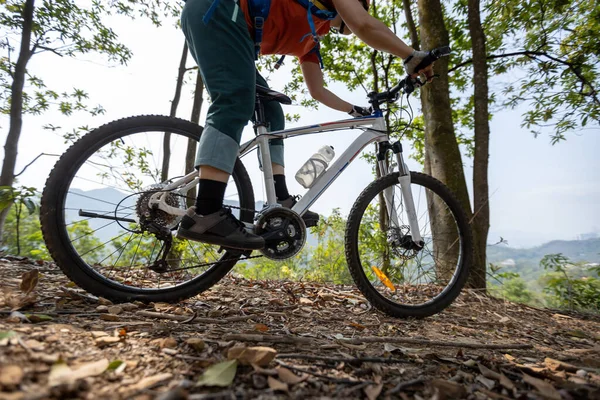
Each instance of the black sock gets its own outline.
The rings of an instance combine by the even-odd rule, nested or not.
[[[284,200],[290,197],[290,195],[287,188],[285,175],[281,174],[277,174],[279,175],[273,175],[275,187],[276,196],[278,200]]]
[[[202,215],[207,215],[218,211],[222,208],[224,196],[227,184],[228,183],[205,179],[200,179],[199,183],[198,194],[196,201],[196,213]]]

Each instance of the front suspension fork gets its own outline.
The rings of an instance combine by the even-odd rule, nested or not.
[[[401,188],[402,197],[401,202],[406,210],[412,239],[415,244],[421,246],[423,241],[420,232],[417,215],[412,194],[410,170],[404,162],[402,152],[402,147],[400,141],[393,144],[387,142],[383,142],[379,144],[379,150],[377,156],[378,164],[383,177],[389,173],[393,172],[393,168],[388,168],[385,162],[388,150],[392,150],[396,157],[399,173],[398,181]],[[400,228],[396,207],[394,207],[394,186],[384,189],[384,198],[390,217],[390,226]]]

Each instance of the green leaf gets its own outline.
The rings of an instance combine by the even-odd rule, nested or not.
[[[14,200],[14,189],[10,186],[0,186],[0,210],[2,210],[10,206]]]
[[[36,204],[29,198],[26,198],[22,200],[23,203],[27,209],[29,213],[29,215],[31,215],[35,212],[36,208]]]
[[[23,314],[33,323],[42,322],[52,321],[53,319],[51,316],[43,314],[35,314],[25,313],[27,314]]]
[[[17,336],[17,333],[14,331],[0,331],[0,340],[5,339],[9,339]]]
[[[111,362],[110,362],[107,368],[107,371],[113,371],[115,370],[124,363],[122,360],[115,360]]]
[[[231,385],[235,377],[238,362],[234,358],[234,360],[227,361],[215,364],[206,369],[202,376],[198,379],[198,386],[218,386],[225,387]]]

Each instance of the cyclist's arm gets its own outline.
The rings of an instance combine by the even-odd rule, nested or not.
[[[323,86],[324,85],[323,74],[319,64],[308,61],[301,63],[301,68],[305,82],[310,94],[314,99],[331,108],[341,111],[348,112],[352,110],[353,105],[343,100]]]
[[[413,49],[396,36],[385,24],[373,17],[365,10],[360,2],[355,0],[333,0],[335,8],[349,29],[364,42],[372,48],[392,54],[403,59],[408,57],[412,54]]]

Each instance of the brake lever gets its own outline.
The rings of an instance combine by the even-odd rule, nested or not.
[[[421,87],[426,85],[429,81],[428,79],[422,80],[420,76],[416,78],[415,77],[415,82],[414,82],[417,87]],[[435,79],[440,77],[440,75],[439,74],[435,74],[430,77],[431,81],[432,81]]]

